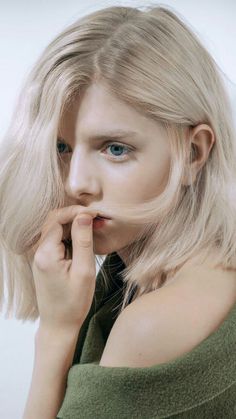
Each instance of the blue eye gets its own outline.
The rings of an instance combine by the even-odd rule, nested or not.
[[[58,140],[57,143],[57,150],[59,154],[65,154],[64,149],[66,147],[68,147],[66,143],[63,142]]]
[[[110,142],[111,143],[106,143],[104,150],[110,148],[112,154],[107,154],[111,160],[118,161],[125,160],[127,155],[132,152],[132,151],[131,147],[121,144]],[[57,150],[60,156],[61,155],[68,155],[71,151],[70,149],[68,152],[68,144],[61,140],[57,140]],[[124,150],[126,150],[126,152],[124,155]]]
[[[115,143],[111,143],[106,146],[105,149],[111,148],[112,149],[113,147],[113,152],[111,150],[112,154],[114,152],[119,154],[114,154],[110,155],[109,153],[109,156],[114,157],[118,157],[113,160],[123,160],[125,156],[131,152],[132,151],[130,147],[121,144]],[[127,153],[126,154],[122,154],[122,150],[126,149]],[[123,158],[118,158],[121,157]]]

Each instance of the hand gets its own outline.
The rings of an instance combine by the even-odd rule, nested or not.
[[[95,290],[96,278],[96,271],[95,256],[93,250],[93,219],[96,215],[90,215],[85,212],[84,206],[82,212],[79,206],[73,206],[57,209],[50,212],[42,229],[41,236],[37,246],[33,261],[32,268],[36,292],[41,324],[52,329],[67,329],[80,328],[90,309]],[[71,232],[73,251],[73,258],[65,260],[65,247],[62,241],[63,235],[63,224],[72,223]],[[82,218],[91,221],[90,225],[79,225],[77,220]]]

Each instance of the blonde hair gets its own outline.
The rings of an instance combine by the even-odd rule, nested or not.
[[[1,255],[0,308],[3,309],[4,293],[4,283],[8,294],[7,316],[15,310],[15,317],[24,320],[36,320],[39,315],[31,265],[30,250],[40,235],[41,228],[49,211],[63,206],[65,201],[64,178],[65,168],[59,158],[56,148],[59,123],[66,108],[94,82],[101,82],[118,98],[159,124],[170,140],[171,160],[169,179],[163,192],[158,196],[135,207],[126,205],[110,206],[109,213],[125,222],[143,226],[138,239],[127,247],[130,262],[121,274],[127,285],[122,307],[123,311],[132,292],[136,287],[136,297],[160,287],[177,272],[183,264],[197,254],[208,255],[213,249],[217,249],[217,262],[226,268],[236,268],[236,218],[235,195],[236,165],[235,130],[230,102],[217,64],[182,17],[168,7],[153,5],[142,8],[124,7],[109,7],[99,10],[81,18],[65,29],[49,44],[33,67],[23,86],[7,132],[3,140],[4,149],[0,157],[0,246]],[[206,162],[198,173],[195,182],[191,181],[190,163],[195,157],[195,150],[191,148],[191,128],[201,123],[207,123],[215,133],[215,143]],[[182,185],[183,176],[187,174],[190,180],[189,185]]]

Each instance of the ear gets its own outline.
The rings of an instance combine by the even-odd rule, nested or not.
[[[215,142],[215,136],[214,132],[210,126],[206,124],[200,124],[190,129],[191,141],[190,146],[191,152],[188,163],[191,175],[191,179],[186,172],[183,178],[182,184],[187,186],[195,182],[197,174],[207,161],[210,152]],[[191,158],[191,153],[193,157]]]

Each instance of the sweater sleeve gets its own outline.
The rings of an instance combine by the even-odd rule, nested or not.
[[[117,315],[117,302],[121,301],[123,291],[116,288],[106,299],[102,298],[97,306],[92,307],[79,338],[73,364],[68,373],[66,393],[60,409],[57,415],[57,419],[152,419],[156,418],[193,419],[205,418],[210,419],[232,419],[236,417],[236,304],[218,329],[204,340],[190,352],[175,359],[170,362],[141,368],[121,367],[108,367],[100,366],[99,362],[110,331]]]
[[[204,369],[196,363],[194,367],[186,362],[184,367],[173,362],[172,369],[170,364],[164,364],[146,368],[110,367],[103,367],[95,363],[75,365],[71,368],[68,377],[68,385],[65,398],[57,417],[59,419],[124,419],[137,418],[141,419],[164,418],[198,419],[200,418],[231,419],[235,417],[236,407],[235,401],[236,385],[228,375],[223,378],[223,373],[218,375],[218,381],[211,371],[211,366],[203,363]]]
[[[236,353],[235,349],[236,341],[236,305],[218,329],[190,352],[181,356],[170,362],[142,368],[120,367],[106,367],[98,365],[101,351],[93,350],[93,338],[98,337],[100,342],[104,338],[98,332],[102,327],[95,315],[94,321],[90,323],[80,363],[73,365],[69,370],[65,397],[57,417],[59,419],[128,419],[132,418],[149,419],[155,418],[194,419],[204,418],[225,419],[233,419],[236,415]]]

